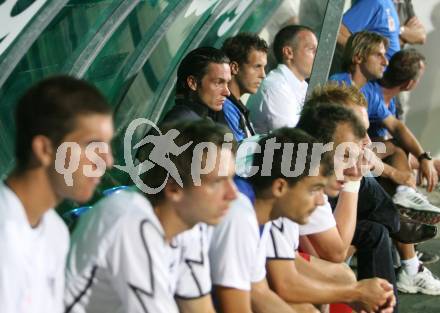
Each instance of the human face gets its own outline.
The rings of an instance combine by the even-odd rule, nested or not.
[[[361,174],[359,168],[355,165],[347,168],[347,165],[350,155],[347,149],[344,154],[340,158],[336,153],[334,156],[334,167],[335,173],[328,181],[328,183],[325,189],[325,193],[330,197],[334,197],[338,196],[344,185],[344,183],[350,180],[358,180]],[[342,123],[337,126],[335,133],[333,137],[334,141],[334,152],[340,144],[347,143],[353,143],[361,152],[363,145],[363,140],[365,139],[360,139],[355,136],[351,126],[346,123]],[[337,179],[342,176],[344,179]]]
[[[231,79],[231,74],[229,64],[224,63],[220,64],[214,63],[210,63],[208,66],[207,73],[203,77],[200,83],[200,86],[197,86],[197,92],[200,99],[207,106],[214,111],[221,111],[226,97],[230,95],[228,84]]]
[[[74,162],[73,155],[79,155],[79,161],[77,169],[72,173],[73,182],[72,187],[68,185],[64,176],[55,170],[55,164],[49,171],[49,175],[53,189],[58,200],[69,199],[81,203],[87,202],[92,196],[96,187],[99,183],[102,176],[107,168],[113,166],[113,158],[111,152],[110,142],[113,136],[113,123],[111,115],[97,114],[79,116],[76,118],[74,130],[67,134],[62,141],[75,143],[79,145],[81,151],[76,151],[68,150],[65,156],[65,160],[57,160],[65,163],[64,168],[68,168]],[[103,146],[104,150],[94,149],[90,150],[100,158],[102,162],[98,162],[93,160],[90,153],[86,153],[86,149],[91,143],[96,143]],[[88,167],[99,177],[88,177],[84,171]]]
[[[370,125],[367,109],[364,107],[357,105],[351,105],[353,106],[349,106],[353,109],[354,112],[360,120],[365,128],[366,129],[368,130]],[[362,147],[364,148],[370,145],[371,144],[371,140],[367,132],[366,135],[362,140]]]
[[[267,55],[264,51],[251,50],[248,56],[248,59],[246,63],[239,65],[237,74],[234,77],[240,89],[241,96],[246,93],[255,94],[257,91],[266,75],[265,74],[265,67],[267,63]]]
[[[323,190],[327,182],[327,178],[323,176],[319,175],[317,176],[307,176],[292,186],[287,186],[287,189],[283,195],[276,201],[274,209],[281,213],[281,215],[301,225],[308,223],[309,218],[317,206],[324,204]]]
[[[310,77],[312,70],[313,64],[317,49],[318,43],[316,36],[312,32],[305,30],[299,33],[296,39],[296,47],[292,47],[293,51],[293,69],[298,79],[303,80]]]
[[[186,224],[189,226],[202,222],[212,225],[218,224],[228,211],[230,202],[237,197],[237,193],[233,178],[235,171],[235,155],[228,149],[220,149],[216,152],[215,167],[211,172],[201,177],[201,182],[200,186],[194,186],[184,189],[182,198],[177,205],[180,210],[180,215]]]
[[[388,64],[388,61],[386,57],[386,50],[384,45],[385,44],[381,43],[375,47],[369,55],[360,64],[360,69],[363,75],[367,80],[367,81],[379,79],[383,77],[383,74]]]

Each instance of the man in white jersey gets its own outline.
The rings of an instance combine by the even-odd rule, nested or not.
[[[319,163],[311,166],[312,146],[316,141],[304,132],[291,128],[281,128],[258,141],[261,151],[254,155],[253,165],[256,170],[256,174],[246,179],[237,178],[236,182],[241,193],[237,200],[232,203],[230,211],[223,221],[214,229],[210,249],[210,255],[212,278],[218,307],[220,312],[298,312],[285,302],[270,289],[265,277],[266,245],[269,235],[267,221],[283,216],[304,224],[317,206],[323,203],[323,196],[322,191],[331,172],[331,165],[326,157],[322,159],[323,166],[318,167]],[[293,175],[291,171],[298,159],[304,162],[304,171],[298,175]],[[298,147],[298,143],[306,143],[310,149],[303,153]],[[310,170],[316,170],[320,173],[314,176],[307,176]],[[291,157],[287,162],[283,159],[287,156]],[[266,163],[267,158],[272,161]]]
[[[178,304],[183,312],[194,312],[190,309],[200,304],[205,305],[203,312],[212,312],[212,303],[206,301],[205,294],[201,290],[202,301],[180,301],[176,304],[174,294],[186,296],[184,289],[175,278],[175,254],[183,237],[187,235],[184,231],[191,229],[198,223],[217,224],[228,211],[229,204],[236,196],[236,190],[232,178],[234,171],[234,159],[233,144],[225,138],[226,130],[206,121],[201,120],[193,122],[182,122],[169,125],[168,129],[178,130],[179,134],[174,141],[178,147],[188,146],[180,155],[168,155],[168,161],[173,163],[177,169],[184,186],[180,186],[165,168],[157,165],[140,176],[145,185],[155,188],[164,184],[163,188],[157,194],[146,193],[135,190],[123,190],[99,201],[80,221],[72,237],[72,244],[67,265],[66,312],[115,312],[144,313],[148,312],[167,313],[178,312]],[[195,263],[202,260],[194,258]],[[198,264],[193,264],[195,271]],[[184,251],[182,255],[189,255]]]
[[[335,250],[340,244],[346,251],[350,245],[356,223],[356,212],[361,173],[359,166],[349,166],[335,153],[335,168],[339,181],[333,175],[324,190],[334,196],[335,189],[340,195],[337,210],[341,211],[346,220],[333,216],[331,208],[326,196],[323,205],[318,207],[311,216],[308,223],[297,225],[292,221],[285,219],[272,222],[271,229],[271,241],[268,247],[268,259],[267,268],[271,285],[278,294],[286,301],[299,304],[300,309],[310,308],[306,303],[321,304],[339,302],[351,303],[355,309],[376,310],[380,307],[385,305],[388,313],[392,311],[394,303],[392,286],[384,280],[374,279],[356,282],[353,272],[344,266],[313,258],[308,263],[301,257],[296,258],[292,251],[298,249],[300,234],[320,234],[334,230],[337,236],[334,240]],[[340,106],[326,104],[307,108],[300,119],[300,123],[311,114],[326,116],[333,122],[320,125],[330,137],[324,143],[330,142],[333,138],[333,153],[337,152],[340,144],[352,142],[360,151],[366,131],[361,122],[352,111]],[[343,154],[344,158],[350,156]]]
[[[110,108],[98,90],[85,82],[69,77],[59,76],[44,80],[29,89],[20,99],[16,111],[16,167],[6,180],[0,184],[0,300],[2,313],[63,313],[64,271],[69,239],[68,230],[62,221],[52,209],[64,199],[69,199],[79,202],[85,202],[90,199],[106,166],[112,165],[112,156],[108,149],[93,153],[102,160],[100,167],[89,159],[85,147],[92,142],[99,142],[107,147],[113,135],[113,126]],[[69,180],[55,170],[60,163],[63,169],[71,169]],[[59,155],[61,144],[72,144],[72,149]],[[83,171],[87,167],[95,170],[95,177],[87,177]],[[76,162],[77,171],[70,166]]]

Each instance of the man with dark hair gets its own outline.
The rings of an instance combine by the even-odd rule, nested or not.
[[[271,231],[271,241],[272,251],[268,251],[267,268],[271,285],[282,298],[290,303],[309,302],[315,304],[321,304],[339,302],[360,305],[367,311],[375,310],[389,299],[393,299],[391,286],[384,280],[367,280],[356,282],[353,273],[341,264],[335,264],[331,262],[344,262],[352,239],[356,217],[356,206],[358,199],[359,181],[362,175],[359,165],[342,168],[341,156],[336,153],[340,144],[351,143],[360,150],[366,132],[354,113],[340,106],[325,103],[316,105],[306,104],[297,127],[309,128],[317,120],[326,122],[320,122],[319,132],[315,126],[313,131],[319,135],[321,144],[333,144],[331,156],[334,157],[338,181],[335,176],[329,178],[324,191],[327,195],[333,197],[339,194],[340,198],[333,217],[331,207],[325,195],[323,203],[311,214],[308,223],[293,222],[286,219],[272,222]],[[300,235],[309,235],[312,246],[316,248],[319,258],[298,256],[292,255],[292,248],[298,249]],[[329,245],[328,249],[336,252],[336,256],[328,257],[329,253],[324,254],[324,245]],[[322,237],[323,242],[318,242],[314,236],[323,236],[323,234],[329,235]],[[388,311],[393,310],[391,302]]]
[[[164,123],[180,119],[189,120],[196,120],[202,118],[207,118],[217,122],[223,121],[223,115],[221,111],[226,97],[230,95],[228,84],[231,79],[231,73],[229,65],[230,61],[226,54],[220,50],[212,47],[200,47],[190,52],[184,57],[179,66],[177,71],[176,94],[176,104],[165,116],[163,120]]]
[[[331,172],[331,166],[327,163],[320,166],[311,162],[312,149],[308,149],[305,156],[298,147],[299,143],[307,144],[310,148],[315,141],[312,137],[298,130],[285,128],[277,130],[268,136],[259,140],[262,155],[256,154],[252,166],[257,168],[257,172],[248,180],[240,179],[239,189],[243,192],[232,204],[229,212],[223,221],[215,228],[212,238],[210,249],[211,273],[219,312],[236,312],[249,313],[254,311],[259,312],[297,312],[270,290],[265,277],[266,245],[269,234],[269,227],[264,225],[270,220],[283,216],[302,222],[306,221],[313,210],[322,200],[322,195],[321,191],[326,182],[326,178]],[[301,160],[305,171],[297,175],[287,175],[282,163],[284,149],[292,157],[287,165],[294,165],[295,160]],[[307,176],[310,170],[320,172],[315,176]],[[271,156],[272,163],[266,165],[264,160]],[[276,145],[280,145],[280,149],[274,149]],[[292,166],[288,166],[288,172]]]
[[[192,312],[214,312],[209,294],[211,286],[210,282],[200,282],[195,278],[200,275],[199,267],[210,266],[206,256],[196,253],[194,258],[183,265],[191,267],[187,274],[175,273],[182,269],[179,262],[184,262],[175,256],[176,253],[184,258],[189,254],[184,249],[191,249],[191,244],[197,246],[202,238],[196,228],[196,237],[184,238],[186,232],[201,222],[211,225],[217,224],[227,212],[230,202],[236,198],[236,190],[232,178],[235,171],[234,154],[234,144],[225,140],[226,129],[205,120],[174,123],[163,127],[162,132],[176,131],[180,134],[175,139],[175,144],[185,149],[178,155],[170,154],[166,161],[174,164],[178,171],[178,176],[157,164],[142,176],[142,183],[153,188],[164,186],[154,194],[149,194],[143,185],[114,193],[100,201],[80,219],[79,223],[72,236],[72,244],[67,265],[66,312],[110,312],[114,311],[136,313],[152,312],[163,313]],[[178,286],[183,275],[192,280],[184,281],[188,286]],[[195,286],[195,294],[187,293],[190,284]],[[205,241],[201,244],[207,247],[208,243]],[[175,302],[175,295],[179,309]]]
[[[4,182],[0,182],[0,302],[4,313],[53,312],[58,313],[63,312],[64,278],[65,263],[69,241],[68,229],[52,208],[65,199],[84,203],[90,199],[106,167],[111,166],[113,161],[109,146],[113,133],[113,125],[110,107],[97,89],[86,82],[65,76],[55,76],[42,81],[32,87],[20,98],[16,110],[16,167]]]
[[[285,126],[294,127],[298,120],[304,101],[308,85],[305,80],[310,77],[317,47],[317,38],[311,29],[307,27],[298,25],[291,25],[280,30],[275,37],[274,48],[275,55],[278,62],[277,68],[271,71],[268,76],[263,82],[258,92],[249,99],[248,106],[251,112],[251,119],[253,122],[257,133],[266,133],[270,130]]]
[[[255,34],[245,33],[241,33],[233,37],[227,39],[223,44],[222,49],[227,55],[231,61],[230,65],[232,78],[229,84],[229,89],[231,93],[225,101],[223,108],[224,117],[236,140],[240,141],[251,136],[256,135],[249,118],[249,111],[240,99],[245,94],[256,94],[261,83],[265,77],[265,66],[267,63],[267,57],[268,47],[266,42]]]
[[[378,280],[356,284],[348,270],[330,266],[328,268],[347,278],[331,284],[326,278],[309,280],[303,277],[293,275],[291,269],[295,270],[293,245],[287,244],[283,241],[279,244],[273,242],[274,236],[283,237],[282,233],[274,234],[278,221],[305,224],[317,206],[322,204],[324,200],[322,192],[329,175],[333,173],[330,158],[324,157],[317,162],[314,156],[313,147],[318,143],[314,138],[297,129],[281,128],[258,140],[259,152],[254,154],[252,165],[256,172],[243,182],[240,197],[231,205],[231,210],[223,222],[216,227],[210,249],[213,283],[221,312],[251,312],[251,307],[258,312],[290,312],[294,310],[301,312],[317,312],[311,305],[296,306],[295,303],[307,302],[320,303],[327,301],[348,300],[354,302],[360,300],[355,294],[369,295],[363,304],[375,306],[383,304],[390,295],[390,289],[386,281]],[[266,268],[271,269],[273,264],[282,264],[286,266],[282,281],[287,281],[286,272],[294,281],[297,277],[304,285],[295,281],[288,292],[279,293],[279,288],[274,289],[284,301],[290,305],[291,311],[268,288],[265,276],[265,257],[269,258]],[[275,273],[269,271],[270,286],[274,288],[274,277]],[[275,260],[278,253],[282,253],[283,257]],[[294,241],[298,242],[297,233]],[[347,282],[352,286],[347,288]]]
[[[395,101],[395,97],[402,91],[409,91],[414,89],[417,85],[425,69],[425,57],[415,49],[406,49],[400,51],[391,59],[387,69],[384,74],[381,80],[368,83],[365,89],[365,95],[369,104],[369,113],[371,126],[369,130],[369,135],[374,139],[380,138],[385,139],[387,135],[387,129],[391,126],[384,120],[389,117],[391,122],[396,118]],[[400,121],[396,121],[400,124],[404,124]]]

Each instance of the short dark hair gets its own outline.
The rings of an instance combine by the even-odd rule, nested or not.
[[[398,86],[411,80],[417,79],[421,69],[421,62],[425,62],[425,57],[421,53],[414,49],[405,49],[399,51],[395,53],[392,57],[381,81],[382,85],[392,88]]]
[[[261,153],[256,153],[253,157],[253,166],[258,167],[256,174],[248,178],[255,190],[256,194],[269,188],[275,179],[283,178],[288,182],[291,187],[308,175],[313,168],[310,168],[314,165],[312,161],[313,144],[318,143],[317,139],[308,134],[300,129],[284,127],[275,130],[268,135],[263,137],[258,141],[261,148]],[[291,155],[290,169],[296,164],[298,160],[304,160],[304,170],[296,176],[286,176],[283,170],[283,153],[287,145],[292,145],[292,151],[288,150]],[[265,151],[268,144],[273,144],[273,142],[282,144],[280,148],[274,150],[271,167],[270,175],[263,175],[262,171],[265,158]],[[321,160],[320,175],[329,176],[333,173],[333,164],[331,158],[324,155]],[[302,150],[299,145],[303,143],[308,145],[304,155]]]
[[[303,31],[308,31],[314,33],[312,29],[306,26],[302,25],[290,25],[281,29],[276,35],[274,39],[273,48],[275,57],[278,63],[283,63],[283,54],[282,49],[287,45],[294,47],[296,47],[298,34]]]
[[[331,142],[333,142],[335,133],[338,126],[342,123],[348,124],[352,129],[356,137],[360,139],[366,137],[366,130],[362,123],[352,110],[339,104],[324,102],[322,103],[306,102],[302,111],[297,127],[315,137],[325,144]]]
[[[218,49],[211,47],[200,47],[189,52],[182,60],[177,70],[176,95],[182,95],[186,97],[192,92],[187,83],[187,78],[190,76],[194,76],[197,82],[200,83],[202,79],[207,72],[208,67],[210,63],[223,64],[229,64],[230,60],[224,52]]]
[[[377,33],[369,31],[363,31],[352,34],[349,38],[343,52],[342,63],[342,67],[344,71],[350,72],[350,73],[354,71],[354,58],[359,57],[364,60],[369,56],[376,47],[383,43],[386,50],[388,49],[389,44],[389,40],[385,37]]]
[[[162,134],[166,134],[170,130],[175,129],[180,133],[174,141],[177,146],[183,146],[190,142],[192,142],[187,149],[178,155],[169,154],[169,160],[174,163],[181,178],[184,187],[193,186],[192,177],[192,169],[191,165],[193,156],[194,148],[200,143],[208,142],[213,144],[217,147],[224,147],[228,148],[227,144],[228,142],[225,137],[226,134],[231,133],[229,129],[222,125],[213,123],[211,120],[201,119],[196,121],[180,120],[161,125],[160,129]],[[168,170],[156,164],[152,168],[140,176],[141,178],[150,188],[157,188],[164,182],[168,174]],[[163,189],[155,194],[146,194],[146,197],[151,201],[153,205],[156,205],[165,199]],[[154,146],[148,143],[143,150],[140,162],[148,159],[149,154]],[[236,151],[237,145],[231,134],[229,144],[233,153]],[[173,179],[170,175],[169,179]]]
[[[266,53],[268,52],[268,46],[265,40],[261,38],[257,35],[252,33],[240,33],[235,36],[228,38],[225,40],[221,48],[229,58],[231,62],[236,62],[240,65],[248,62],[249,55],[252,50],[260,51]]]
[[[38,135],[43,135],[49,138],[54,146],[59,145],[65,136],[75,129],[77,117],[92,114],[100,114],[111,115],[111,109],[106,100],[97,88],[83,80],[67,76],[54,76],[41,81],[27,90],[19,100],[17,105],[15,118],[16,124],[16,135],[15,146],[16,164],[17,170],[22,171],[29,168],[33,159],[32,144],[33,138]]]

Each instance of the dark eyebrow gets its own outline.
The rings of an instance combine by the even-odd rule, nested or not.
[[[219,78],[218,77],[217,82],[222,83],[229,83],[230,79]]]
[[[321,183],[317,183],[313,185],[313,188],[318,188],[316,187],[323,188],[327,185],[325,183],[319,182]]]

